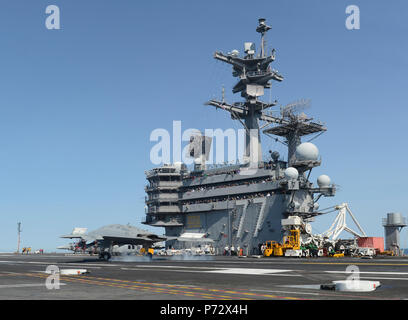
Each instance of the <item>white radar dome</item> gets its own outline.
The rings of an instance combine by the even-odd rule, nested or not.
[[[317,147],[313,144],[309,142],[304,142],[306,143],[301,143],[296,149],[296,156],[297,160],[303,161],[308,160],[317,160],[319,155],[319,151]]]
[[[297,179],[299,174],[298,175],[298,170],[296,168],[290,167],[288,168],[284,171],[284,173],[285,177],[289,180],[295,180]]]
[[[330,177],[326,175],[322,175],[318,177],[317,182],[318,186],[322,188],[327,187],[329,187],[331,183]]]
[[[181,171],[181,170],[183,163],[181,162],[175,162],[174,165],[175,166],[177,171]]]
[[[197,165],[201,164],[201,159],[199,158],[195,158],[194,161],[195,164]]]

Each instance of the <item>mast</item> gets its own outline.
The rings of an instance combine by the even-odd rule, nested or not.
[[[17,225],[18,239],[17,248],[17,252],[18,254],[20,250],[20,246],[21,232],[21,222],[18,222]]]
[[[280,123],[281,119],[275,118],[265,113],[265,110],[277,104],[277,102],[267,104],[258,99],[264,95],[264,89],[272,87],[269,80],[282,81],[283,77],[268,65],[275,60],[274,49],[271,55],[266,55],[265,40],[265,33],[272,28],[265,24],[265,19],[259,19],[259,24],[256,31],[261,34],[261,52],[255,57],[255,44],[247,41],[244,45],[245,57],[239,57],[239,53],[236,49],[229,53],[215,52],[214,57],[216,59],[232,65],[233,69],[233,76],[239,79],[232,91],[236,93],[240,92],[245,101],[236,103],[232,105],[228,104],[224,101],[210,100],[206,104],[222,109],[231,113],[232,118],[240,121],[246,131],[245,158],[249,160],[253,163],[262,161],[262,155],[260,133],[259,120],[275,123]]]
[[[300,164],[296,157],[296,147],[301,144],[301,137],[307,135],[325,132],[327,129],[322,123],[312,122],[313,118],[309,118],[304,114],[296,115],[294,111],[296,107],[305,103],[306,102],[301,101],[287,106],[281,111],[283,121],[278,125],[274,127],[263,130],[264,134],[272,134],[286,138],[286,142],[288,147],[288,166],[296,166]]]
[[[256,31],[261,34],[261,48],[260,52],[256,57],[254,43],[247,41],[244,45],[246,55],[240,58],[238,50],[233,50],[229,53],[215,52],[214,58],[232,65],[233,69],[232,75],[239,79],[232,90],[234,94],[240,92],[245,101],[231,104],[226,103],[223,95],[222,101],[214,100],[209,100],[206,104],[222,109],[231,113],[231,118],[239,120],[246,130],[246,135],[245,156],[252,163],[262,161],[262,156],[259,121],[263,121],[267,123],[263,127],[273,124],[277,125],[262,131],[266,134],[270,134],[285,137],[288,148],[288,166],[296,165],[296,148],[301,142],[301,137],[306,135],[323,132],[327,130],[322,124],[314,122],[304,114],[299,115],[295,114],[296,108],[305,105],[305,101],[301,101],[293,104],[288,105],[282,109],[280,117],[276,117],[266,112],[267,109],[276,105],[277,101],[268,104],[259,100],[259,97],[264,96],[264,88],[271,89],[270,79],[281,82],[284,77],[270,67],[270,63],[275,60],[275,49],[271,49],[271,54],[267,55],[265,35],[272,28],[265,23],[266,19],[260,18]]]
[[[271,29],[271,27],[266,25],[265,22],[266,20],[263,18],[261,18],[257,21],[259,21],[259,25],[256,30],[259,33],[261,33],[261,57],[265,57],[265,47],[266,49],[265,37],[264,37],[267,31]]]

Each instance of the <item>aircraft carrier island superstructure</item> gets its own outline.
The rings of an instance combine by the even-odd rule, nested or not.
[[[241,57],[236,49],[229,53],[215,52],[214,58],[232,65],[233,76],[238,78],[238,82],[233,88],[233,93],[240,93],[244,101],[229,104],[222,100],[210,100],[205,104],[230,112],[232,120],[239,120],[246,132],[244,158],[244,163],[207,169],[204,156],[196,156],[194,170],[189,170],[183,163],[167,164],[145,172],[148,183],[146,187],[146,219],[143,223],[153,226],[164,227],[166,236],[171,237],[179,237],[188,234],[202,235],[202,240],[209,239],[220,254],[225,246],[241,247],[247,254],[254,254],[258,249],[258,245],[268,240],[281,241],[283,233],[281,220],[294,216],[299,217],[308,224],[319,214],[317,202],[321,196],[333,196],[336,191],[328,176],[324,175],[319,176],[316,187],[309,179],[312,169],[321,165],[317,148],[309,142],[302,143],[301,137],[314,134],[318,135],[326,131],[326,127],[301,113],[296,113],[296,103],[280,109],[279,116],[269,111],[278,103],[264,103],[259,98],[264,95],[264,89],[270,89],[270,80],[283,81],[283,76],[269,66],[275,59],[275,49],[268,56],[266,47],[265,36],[270,27],[265,23],[265,19],[260,19],[256,31],[261,34],[260,52],[256,53],[254,44],[250,42],[245,43],[245,55]],[[263,160],[260,144],[261,129],[265,135],[281,136],[288,148],[288,161],[282,161],[278,152],[270,151],[270,159]],[[175,248],[181,248],[186,244],[177,240],[169,240],[166,244]]]

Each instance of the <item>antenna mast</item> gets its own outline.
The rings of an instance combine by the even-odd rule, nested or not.
[[[296,115],[295,110],[311,104],[305,99],[282,108],[280,117],[276,117],[264,110],[277,105],[277,101],[266,103],[258,99],[264,95],[264,89],[271,89],[270,80],[283,81],[283,76],[276,70],[272,69],[270,65],[275,59],[275,49],[271,50],[271,55],[267,55],[265,35],[272,28],[265,23],[265,18],[260,18],[256,31],[261,34],[261,53],[255,56],[255,44],[251,42],[244,42],[245,55],[240,58],[238,50],[233,50],[228,54],[216,51],[213,58],[232,65],[232,76],[239,78],[232,90],[233,94],[240,92],[245,101],[231,104],[226,103],[224,93],[222,101],[210,100],[206,104],[230,112],[232,119],[239,120],[246,130],[245,158],[252,163],[262,162],[262,156],[259,121],[267,122],[262,128],[271,124],[276,126],[265,129],[262,133],[280,136],[286,138],[288,147],[288,167],[297,165],[306,169],[310,169],[310,164],[297,163],[295,154],[297,146],[301,143],[301,137],[306,135],[323,132],[327,130],[324,125],[313,121],[305,115]],[[318,160],[313,166],[320,165]]]
[[[275,59],[274,54],[267,56],[265,48],[265,33],[272,28],[265,24],[265,19],[259,19],[259,24],[255,31],[261,34],[261,52],[257,57],[255,54],[255,44],[251,42],[245,42],[244,47],[245,53],[245,57],[240,57],[238,51],[234,50],[229,53],[215,52],[214,58],[221,61],[232,65],[233,69],[233,76],[238,78],[238,81],[232,90],[234,94],[240,92],[245,101],[232,104],[227,104],[224,100],[224,94],[222,101],[212,100],[208,101],[205,105],[210,105],[224,110],[230,112],[233,119],[239,120],[246,130],[245,156],[249,161],[253,163],[262,161],[259,120],[274,123],[281,123],[281,119],[276,118],[264,113],[264,110],[277,104],[276,101],[268,104],[259,100],[259,97],[264,96],[264,89],[272,87],[269,80],[282,81],[283,77],[269,66]]]
[[[266,47],[265,35],[267,31],[271,29],[271,27],[265,24],[265,21],[267,21],[263,18],[261,18],[257,21],[259,21],[259,25],[256,30],[259,33],[261,33],[261,56],[262,58],[265,57]]]
[[[17,252],[18,254],[20,251],[20,243],[21,227],[21,222],[18,222],[17,225],[18,237]]]

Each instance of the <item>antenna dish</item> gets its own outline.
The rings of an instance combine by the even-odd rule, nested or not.
[[[199,134],[195,134],[190,137],[190,143],[188,146],[187,157],[196,159],[199,158],[204,157],[206,161],[207,160],[209,159],[209,155],[211,147],[212,139],[213,138],[209,137]]]

